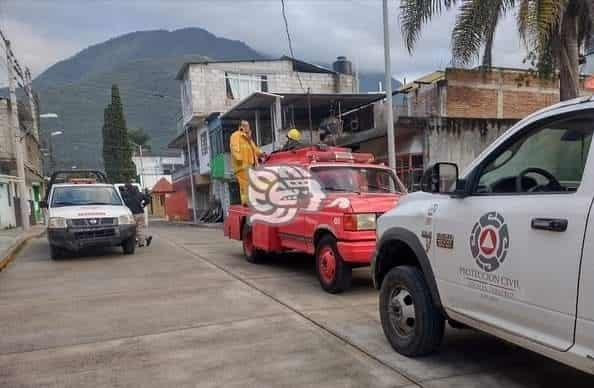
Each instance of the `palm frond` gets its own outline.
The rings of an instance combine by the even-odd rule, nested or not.
[[[420,36],[423,25],[427,23],[433,16],[438,15],[445,10],[449,9],[455,5],[458,0],[401,0],[400,7],[400,18],[401,30],[408,52],[412,53],[415,44]]]
[[[515,4],[514,0],[491,0],[487,1],[479,0],[464,0],[459,9],[459,13],[457,16],[455,26],[452,32],[452,51],[453,63],[458,64],[467,65],[479,57],[480,53],[481,47],[485,46],[484,59],[483,64],[489,67],[491,64],[491,52],[496,28],[501,16],[508,10],[513,8]]]

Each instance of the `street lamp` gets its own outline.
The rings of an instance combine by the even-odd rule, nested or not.
[[[58,130],[57,131],[53,131],[49,133],[48,140],[48,148],[50,161],[49,165],[50,173],[53,172],[54,168],[53,142],[52,139],[55,136],[62,135],[64,131]],[[58,119],[59,115],[56,113],[43,113],[45,114],[40,114],[39,118],[50,119]]]
[[[52,118],[56,119],[60,116],[58,114],[54,113],[47,113],[43,114],[40,114],[40,118]]]
[[[57,130],[55,131],[50,132],[49,141],[49,148],[50,168],[50,172],[53,172],[54,168],[53,142],[52,137],[62,135],[64,132],[61,130]]]

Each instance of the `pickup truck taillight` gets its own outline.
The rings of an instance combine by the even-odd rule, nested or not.
[[[360,214],[345,214],[343,217],[343,226],[344,230],[349,231],[376,230],[376,213],[362,213]]]

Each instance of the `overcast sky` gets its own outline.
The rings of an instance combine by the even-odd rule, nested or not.
[[[152,0],[130,1],[53,0],[49,1],[15,0],[0,0],[0,25],[12,41],[15,52],[24,64],[29,66],[35,76],[57,61],[68,58],[84,48],[122,34],[139,30],[160,29],[169,30],[186,27],[201,27],[219,36],[243,41],[263,53],[276,56],[289,52],[282,19],[280,0],[214,0],[158,1]],[[381,0],[285,0],[289,24],[296,57],[330,64],[337,55],[346,55],[363,70],[383,71],[383,36]],[[454,11],[434,19],[425,29],[413,57],[403,48],[398,21],[398,0],[392,0],[390,6],[392,65],[393,76],[401,80],[405,77],[409,80],[425,73],[444,68],[450,63],[449,39],[454,17]],[[525,51],[519,44],[512,14],[497,30],[493,64],[500,66],[521,67]]]

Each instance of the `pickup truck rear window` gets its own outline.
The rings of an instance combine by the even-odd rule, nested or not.
[[[113,187],[72,186],[66,187],[55,187],[53,193],[51,203],[51,207],[77,206],[94,205],[102,205],[121,206],[122,202],[119,196]]]

